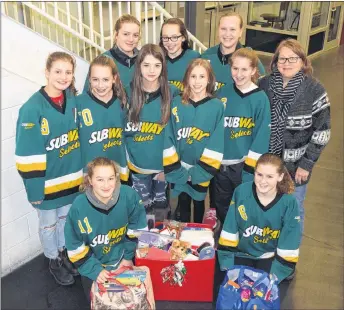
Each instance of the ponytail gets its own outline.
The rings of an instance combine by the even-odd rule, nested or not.
[[[295,186],[293,181],[286,167],[283,164],[283,177],[282,181],[278,182],[277,185],[277,189],[279,193],[288,194],[290,194],[294,192],[295,190]]]

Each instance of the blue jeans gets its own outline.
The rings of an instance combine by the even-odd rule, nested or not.
[[[153,178],[157,175],[156,174],[135,176],[135,174],[132,174],[133,189],[138,193],[145,207],[146,207],[156,202],[162,202],[166,201],[166,191],[167,183],[164,181],[160,181]]]
[[[304,202],[306,194],[307,189],[307,185],[308,184],[296,187],[295,186],[295,191],[293,194],[297,201],[299,206],[300,220],[301,236],[301,238],[304,231],[304,217],[305,213],[304,208]]]
[[[47,210],[41,210],[37,209],[39,220],[39,235],[41,243],[43,247],[43,251],[45,256],[50,259],[54,259],[58,257],[58,251],[62,251],[65,245],[64,227],[65,225],[67,215],[71,206],[72,205],[67,205],[57,209]]]

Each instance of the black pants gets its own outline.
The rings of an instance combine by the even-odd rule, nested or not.
[[[178,197],[178,202],[180,210],[180,221],[183,222],[190,222],[191,220],[191,202],[192,198],[187,194],[183,191]],[[202,223],[205,209],[205,203],[203,199],[203,201],[199,201],[193,200],[194,210],[194,222],[197,223]]]
[[[235,265],[239,265],[246,266],[262,270],[270,274],[271,265],[274,259],[275,258],[256,260],[245,258],[235,257],[234,262]],[[215,269],[214,288],[214,303],[216,303],[217,298],[220,286],[224,279],[227,271],[221,271],[220,266],[218,261],[218,257],[216,254],[216,265]],[[279,293],[281,302],[282,302],[287,293],[290,282],[286,281],[282,281],[279,285]]]
[[[217,173],[212,180],[211,185],[210,195],[211,199],[211,207],[215,208],[216,210],[217,217],[221,222],[223,224],[225,220],[228,210],[235,188],[242,183],[242,171],[244,163],[240,163],[233,165],[227,166],[221,165],[220,169]]]
[[[81,281],[83,288],[85,296],[86,297],[89,304],[90,304],[90,293],[93,282],[92,280],[87,277],[81,276]]]

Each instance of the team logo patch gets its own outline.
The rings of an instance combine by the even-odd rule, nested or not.
[[[23,123],[20,125],[26,129],[31,129],[36,125],[33,123]]]
[[[225,108],[226,108],[227,99],[228,98],[225,97],[221,98],[221,102],[222,102]]]
[[[242,219],[246,221],[247,221],[248,218],[246,212],[245,213],[245,209],[244,205],[240,205],[238,208],[239,213]]]

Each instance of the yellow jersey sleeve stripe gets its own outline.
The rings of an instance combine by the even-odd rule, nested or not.
[[[46,162],[38,163],[26,164],[22,164],[17,162],[16,165],[17,170],[21,171],[22,172],[40,171],[45,171],[46,169]]]
[[[296,262],[298,261],[299,253],[299,249],[293,250],[289,250],[281,249],[277,248],[277,254],[285,260],[289,262]]]
[[[213,158],[206,157],[205,155],[202,155],[200,159],[201,162],[203,162],[209,166],[214,168],[215,169],[219,169],[221,164],[221,161],[217,160]]]
[[[178,162],[179,159],[177,153],[173,154],[172,156],[166,157],[163,158],[163,166],[166,166],[171,165],[177,162]]]
[[[89,246],[83,246],[83,250],[82,251],[78,253],[73,255],[74,254],[70,253],[74,251],[68,251],[68,255],[71,262],[74,263],[80,260],[86,256],[89,251]]]
[[[58,192],[75,187],[81,185],[82,181],[83,181],[83,177],[81,177],[75,180],[71,181],[70,181],[56,185],[50,186],[51,187],[46,187],[44,191],[45,195],[46,195]]]
[[[47,180],[45,182],[45,188],[48,188],[57,185],[63,184],[68,182],[69,181],[74,181],[83,177],[83,171],[82,169],[76,172],[53,179]]]
[[[254,168],[256,167],[257,160],[255,160],[251,158],[246,158],[245,163],[247,165]]]
[[[237,241],[239,240],[235,241],[227,240],[222,237],[220,237],[219,240],[219,244],[225,246],[233,247],[237,247],[239,242]]]
[[[206,182],[199,183],[198,185],[202,186],[203,187],[208,187],[210,185],[210,181],[206,181]]]

